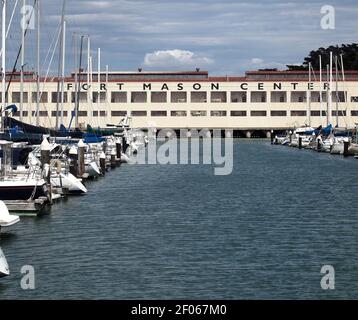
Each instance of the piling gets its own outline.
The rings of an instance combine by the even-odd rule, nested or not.
[[[72,146],[69,150],[68,154],[71,161],[70,162],[70,173],[75,176],[77,175],[78,169],[78,159],[77,150],[75,146]]]
[[[85,173],[85,152],[86,146],[83,141],[82,139],[81,139],[78,144],[78,156],[77,161],[78,159],[78,177],[83,177]]]
[[[122,160],[121,159],[122,145],[120,139],[117,139],[116,144],[116,156],[118,161]]]
[[[274,137],[275,139],[274,135],[274,131],[272,129],[270,134],[271,142],[272,146],[274,143]]]
[[[111,154],[111,167],[112,169],[116,167],[116,150],[112,149]]]
[[[292,142],[292,133],[293,135],[292,131],[289,131],[289,140],[291,144]]]
[[[344,157],[348,157],[349,155],[349,141],[350,140],[346,139],[344,141],[344,148],[343,155]]]
[[[103,176],[104,174],[105,176],[106,168],[106,157],[103,151],[100,155],[100,168]]]
[[[320,152],[322,151],[322,143],[320,138],[318,138],[317,141],[317,151]]]
[[[302,137],[300,136],[298,141],[298,145],[299,149],[302,149]]]
[[[50,156],[50,151],[51,147],[47,139],[48,138],[44,138],[41,144],[41,162],[43,166],[46,164],[50,164],[51,157]]]

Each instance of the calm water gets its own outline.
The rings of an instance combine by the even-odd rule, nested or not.
[[[136,166],[124,165],[96,182],[88,184],[89,195],[77,198],[70,198],[55,205],[50,215],[39,218],[25,218],[9,233],[2,235],[1,245],[9,263],[12,273],[11,277],[0,279],[0,299],[18,298],[37,299],[42,298],[89,299],[155,299],[186,298],[190,299],[291,298],[296,299],[319,298],[358,298],[358,160],[270,145],[267,141],[239,141],[234,145],[234,173],[229,176],[214,176],[212,166]],[[320,288],[320,268],[326,264],[334,265],[336,273],[336,290],[324,291]],[[36,272],[36,290],[24,292],[20,287],[22,265],[33,265]]]

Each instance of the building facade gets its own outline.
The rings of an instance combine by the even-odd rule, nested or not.
[[[63,109],[63,124],[68,127],[76,105],[79,105],[78,122],[81,128],[89,124],[93,127],[105,128],[109,124],[117,124],[127,115],[132,117],[132,126],[139,128],[196,128],[250,130],[279,130],[297,127],[309,123],[313,126],[326,125],[328,122],[341,127],[353,128],[358,121],[358,71],[345,71],[344,82],[341,74],[333,79],[331,91],[326,75],[320,83],[318,71],[312,77],[313,81],[309,83],[307,71],[260,71],[246,72],[245,77],[210,77],[207,71],[172,72],[109,72],[98,77],[97,73],[92,76],[92,81],[88,82],[86,72],[78,77],[77,88],[74,73],[64,80],[64,104],[61,103],[61,93],[58,97],[58,79],[41,79],[41,96],[38,116],[40,125],[55,128],[57,113],[60,117]],[[35,75],[27,72],[25,79],[22,109],[20,103],[20,83],[18,74],[13,74],[7,97],[7,104],[16,104],[19,110],[14,117],[30,124],[36,124],[37,95]]]

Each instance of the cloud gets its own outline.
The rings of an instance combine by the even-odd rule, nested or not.
[[[147,53],[145,56],[143,65],[149,67],[199,67],[208,65],[214,63],[214,60],[208,57],[197,54],[187,50],[173,49],[175,50],[156,51],[151,53]]]
[[[251,60],[251,64],[261,64],[265,61],[263,59],[257,58],[252,58]]]

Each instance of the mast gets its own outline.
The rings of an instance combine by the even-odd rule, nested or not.
[[[101,98],[100,93],[101,95],[101,50],[102,49],[98,48],[98,82],[98,91],[97,96],[98,94],[97,101],[97,105],[98,119],[100,119],[99,117],[100,113],[100,108]],[[98,121],[99,124],[99,120]]]
[[[40,0],[37,0],[37,75],[36,88],[37,92],[36,103],[36,125],[39,126],[39,119],[40,99]]]
[[[87,43],[87,102],[88,108],[91,104],[90,89],[90,37],[88,34]],[[90,120],[92,125],[92,117],[93,115],[91,110]]]
[[[25,36],[27,28],[27,21],[23,20],[22,26],[21,43],[22,41],[21,48],[21,59],[20,78],[20,121],[23,121],[23,112],[24,92],[24,78],[25,50]],[[26,5],[26,0],[23,0],[23,7],[27,6]]]
[[[339,101],[338,84],[338,56],[335,56],[335,74],[336,80],[335,78],[336,86],[336,125],[338,128],[339,124],[339,113],[338,115],[339,109]]]
[[[2,109],[0,113],[0,132],[4,132],[4,126],[2,114],[4,111],[6,107],[6,9],[7,1],[3,0],[2,17]]]
[[[63,40],[62,51],[62,62],[61,79],[62,77],[61,86],[61,124],[65,123],[64,122],[63,120],[64,114],[64,98],[65,80],[64,82],[65,76],[65,59],[66,41],[66,22],[64,19],[63,24]]]
[[[309,62],[309,76],[308,93],[308,117],[309,125],[311,128],[311,62]]]
[[[327,101],[326,118],[326,123],[327,121],[326,125],[328,126],[330,121],[329,112],[329,98],[330,94],[329,85],[329,66],[327,63],[326,70],[327,70],[326,79],[328,85],[326,91]]]
[[[341,67],[342,71],[342,77],[344,93],[344,99],[345,105],[347,108],[347,104],[348,100],[347,93],[345,85],[345,71],[344,67],[343,54],[340,54]],[[346,107],[346,111],[347,109]]]
[[[55,129],[58,130],[59,126],[59,106],[61,102],[61,124],[63,124],[63,112],[64,90],[64,58],[63,58],[65,51],[65,14],[66,0],[63,0],[61,18],[61,22],[60,45],[58,65],[58,73],[57,88],[56,111],[56,125]],[[61,97],[60,94],[60,89],[61,91]]]
[[[110,66],[106,65],[106,81],[105,79],[106,83],[106,107],[107,109],[109,105],[109,110],[107,110],[108,114],[107,115],[107,120],[108,122],[106,123],[109,123],[108,119],[110,118],[111,114],[111,110],[109,102],[108,86],[109,78],[109,67]]]
[[[320,125],[323,125],[323,121],[322,117],[323,107],[322,86],[322,57],[320,54],[319,59],[319,64],[320,72],[319,76],[320,86]]]
[[[76,92],[77,100],[76,108],[75,113],[75,128],[78,128],[79,124],[78,120],[78,116],[80,103],[81,83],[82,69],[82,62],[83,44],[84,36],[81,36],[80,49],[80,57],[79,64],[78,87],[78,91]]]
[[[329,107],[328,114],[329,124],[331,124],[331,120],[332,104],[332,97],[333,79],[333,53],[331,50],[330,54],[330,58],[329,75],[329,98],[328,96],[329,100],[328,107]]]

